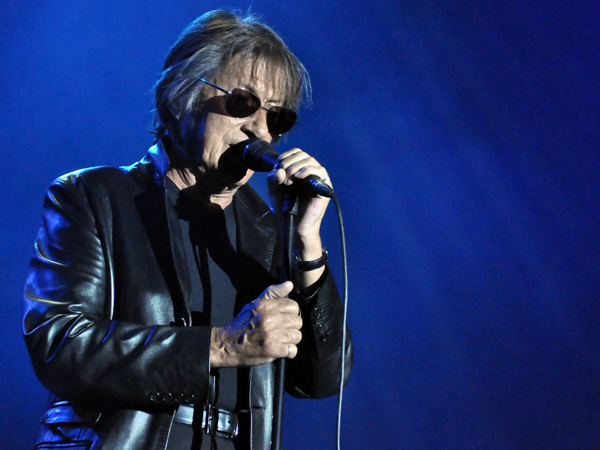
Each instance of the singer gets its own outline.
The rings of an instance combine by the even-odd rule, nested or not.
[[[245,17],[225,11],[212,11],[191,22],[168,53],[155,89],[154,144],[142,160],[128,167],[85,169],[59,177],[49,188],[25,286],[23,332],[36,376],[52,392],[36,448],[119,449],[268,449],[271,443],[273,406],[273,360],[287,358],[286,392],[300,398],[323,398],[337,394],[342,354],[346,361],[345,382],[349,375],[352,359],[351,342],[342,352],[342,307],[318,230],[330,199],[314,193],[300,192],[295,234],[295,268],[290,280],[280,283],[278,219],[246,182],[253,174],[239,152],[248,142],[275,143],[297,123],[296,109],[310,92],[309,79],[304,67],[273,30],[251,15]],[[330,184],[327,170],[307,152],[294,147],[281,152],[268,175],[269,191],[275,210],[286,190],[308,177]],[[297,430],[298,439],[304,438],[307,430]]]

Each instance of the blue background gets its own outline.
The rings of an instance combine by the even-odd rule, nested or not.
[[[348,241],[350,280],[349,322],[355,341],[355,367],[345,394],[342,447],[349,449],[600,449],[600,208],[600,160],[598,153],[600,106],[600,8],[596,1],[389,1],[239,1],[225,4],[257,12],[280,33],[312,74],[315,106],[300,113],[299,124],[280,147],[298,146],[314,154],[330,171],[343,209]],[[32,373],[20,331],[21,294],[46,186],[58,175],[87,166],[129,164],[141,157],[151,143],[152,87],[168,50],[186,24],[203,12],[223,6],[221,2],[145,0],[122,2],[21,0],[2,3],[0,126],[4,180],[0,224],[1,345],[2,349],[1,449],[30,448],[48,395]],[[286,449],[332,449],[335,437],[335,400],[303,401],[287,398],[284,433]],[[324,234],[336,268],[340,266],[336,217],[330,210]],[[265,177],[259,174],[252,183],[262,189]]]

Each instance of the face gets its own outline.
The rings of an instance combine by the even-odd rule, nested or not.
[[[239,156],[231,147],[252,137],[270,142],[275,138],[268,132],[265,110],[261,108],[249,117],[237,118],[230,116],[225,110],[225,102],[228,95],[207,84],[204,91],[204,101],[199,112],[189,114],[182,119],[180,133],[183,145],[195,160],[193,164],[199,169],[201,180],[197,180],[213,193],[234,189],[246,183],[253,173],[243,165]],[[264,102],[274,105],[283,105],[283,94],[276,91],[276,83],[266,75],[267,71],[262,64],[253,68],[249,66],[241,69],[230,66],[221,76],[214,80],[215,84],[229,91],[237,87],[243,87],[253,92]]]

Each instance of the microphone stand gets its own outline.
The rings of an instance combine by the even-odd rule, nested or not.
[[[292,260],[291,255],[294,242],[294,235],[295,219],[298,213],[297,197],[292,188],[288,188],[283,199],[279,224],[280,228],[279,232],[279,236],[281,243],[281,267],[280,282],[291,280],[292,272]],[[275,385],[274,400],[272,441],[271,450],[277,450],[281,449],[285,377],[286,358],[280,358],[275,361]]]

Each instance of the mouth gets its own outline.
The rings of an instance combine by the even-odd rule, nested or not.
[[[243,154],[245,149],[248,144],[248,143],[252,142],[252,139],[247,139],[234,144],[230,145],[228,150],[223,153],[231,153],[231,157],[237,157],[241,163],[243,160]]]
[[[223,153],[219,159],[218,166],[221,172],[227,174],[227,178],[234,181],[239,181],[245,177],[249,169],[244,163],[242,158],[244,149],[250,140],[245,140],[229,146],[229,148]]]

